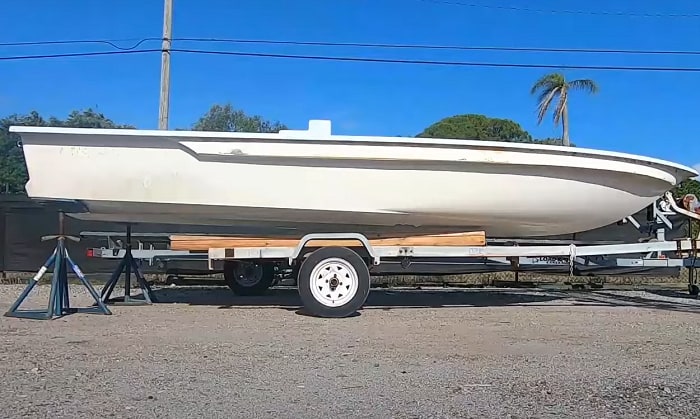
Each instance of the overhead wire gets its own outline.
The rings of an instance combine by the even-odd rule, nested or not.
[[[18,60],[41,59],[76,57],[101,56],[116,55],[123,55],[144,53],[161,52],[161,49],[150,49],[146,50],[135,50],[113,51],[82,52],[78,53],[45,54],[35,55],[9,56],[0,57],[0,61],[14,61]]]
[[[105,44],[118,50],[125,51],[137,49],[142,44],[149,41],[162,41],[162,38],[156,37],[148,37],[146,38],[139,38],[112,40],[107,39],[85,40],[64,40],[42,41],[31,41],[9,42],[0,43],[0,47],[29,46],[58,45],[62,44],[66,45],[79,44]],[[116,44],[116,42],[135,42],[132,46],[126,47],[122,47]]]
[[[577,65],[467,61],[449,61],[349,56],[315,55],[291,54],[182,48],[169,48],[170,52],[191,54],[241,56],[254,57],[353,62],[381,63],[474,67],[539,68],[634,71],[671,72],[700,72],[700,67],[668,67],[601,65]],[[313,41],[295,41],[186,37],[171,38],[172,42],[210,42],[252,44],[272,44],[318,46],[390,48],[415,49],[449,49],[473,51],[477,50],[500,51],[514,51],[588,53],[686,55],[700,56],[700,51],[684,50],[642,50],[520,47],[400,44]],[[34,41],[0,43],[0,46],[16,46],[95,43],[109,45],[118,51],[104,51],[12,56],[0,56],[0,61],[15,61],[22,60],[115,55],[161,52],[163,48],[135,49],[147,41],[162,41],[162,38],[150,37],[151,38],[112,40],[103,39],[85,40]],[[116,42],[137,41],[132,46],[120,47]]]
[[[453,0],[416,0],[420,2],[445,5],[497,10],[537,13],[552,14],[562,14],[579,15],[602,16],[633,17],[656,18],[700,18],[700,13],[649,13],[629,12],[621,11],[617,12],[607,11],[566,10],[556,9],[541,9],[513,6],[489,5],[485,4],[471,3]]]
[[[174,48],[169,51],[184,53],[257,57],[300,59],[334,61],[342,61],[409,64],[439,65],[448,66],[494,67],[531,68],[585,69],[592,70],[614,70],[637,71],[655,71],[696,72],[700,72],[700,68],[688,67],[658,67],[636,66],[612,66],[544,64],[509,63],[477,62],[453,61],[418,60],[363,57],[333,56],[305,55],[241,52],[233,51],[198,50]]]
[[[640,66],[582,65],[510,63],[484,62],[454,61],[421,60],[363,57],[316,55],[306,55],[263,53],[232,51],[186,49],[180,48],[170,48],[169,52],[206,55],[218,55],[294,59],[355,62],[433,65],[448,66],[481,67],[528,68],[544,68],[567,69],[596,70],[639,71],[664,72],[700,72],[700,67],[662,67]],[[12,56],[0,57],[0,61],[76,57],[114,55],[161,52],[161,49],[150,49],[146,50],[111,51],[34,55]]]
[[[686,50],[644,50],[610,49],[572,48],[521,47],[479,46],[449,45],[419,44],[362,43],[354,42],[308,41],[297,41],[250,39],[212,38],[184,37],[172,38],[172,41],[199,42],[226,43],[253,44],[303,45],[308,46],[360,47],[372,48],[419,49],[452,50],[475,51],[541,52],[566,53],[600,53],[605,54],[676,55],[700,55],[700,51]]]
[[[310,41],[231,38],[204,37],[172,37],[171,42],[200,42],[246,44],[262,44],[285,45],[312,46],[355,47],[367,48],[457,50],[470,51],[536,52],[569,53],[631,54],[648,55],[700,55],[700,50],[654,50],[575,48],[525,47],[453,45],[427,44],[366,43],[354,42]],[[52,45],[57,44],[88,44],[92,43],[105,44],[120,50],[133,50],[145,42],[154,41],[163,42],[163,38],[154,37],[111,40],[107,39],[86,40],[34,41],[0,43],[0,47]],[[115,42],[137,42],[129,47],[119,47]]]

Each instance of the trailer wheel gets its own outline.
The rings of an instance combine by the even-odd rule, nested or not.
[[[369,270],[364,260],[355,252],[345,247],[324,247],[313,252],[302,262],[298,276],[298,289],[303,305],[311,315],[322,317],[331,317],[335,318],[346,317],[354,313],[363,306],[369,294],[371,284]]]
[[[271,287],[274,280],[274,265],[269,263],[248,262],[236,261],[227,261],[224,265],[223,270],[225,282],[234,293],[241,296],[249,296],[262,295]]]

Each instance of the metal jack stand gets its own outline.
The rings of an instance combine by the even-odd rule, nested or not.
[[[153,295],[152,290],[142,274],[132,253],[131,232],[131,224],[126,225],[126,239],[125,254],[123,258],[109,280],[105,285],[101,293],[101,298],[103,302],[107,303],[112,292],[116,284],[124,272],[124,298],[118,297],[111,300],[111,303],[117,305],[149,305],[157,301]],[[132,298],[130,294],[131,284],[131,274],[132,270],[142,291],[143,299]]]
[[[69,239],[78,242],[79,237],[69,236],[64,233],[64,213],[59,212],[59,234],[42,237],[41,241],[57,240],[57,244],[52,254],[28,284],[20,296],[5,314],[6,317],[12,317],[47,320],[77,312],[94,313],[111,315],[110,310],[102,303],[96,291],[85,277],[79,267],[71,258],[65,244],[65,240]],[[52,265],[54,267],[48,306],[46,310],[18,310],[19,306],[23,303],[31,291],[38,283],[43,276]],[[69,263],[71,269],[90,293],[96,302],[96,306],[81,308],[70,308],[67,269]]]

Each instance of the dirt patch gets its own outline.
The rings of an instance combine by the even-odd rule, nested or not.
[[[75,314],[50,322],[0,317],[0,366],[3,372],[4,391],[0,394],[0,417],[261,417],[280,418],[345,417],[352,418],[375,417],[409,418],[424,417],[544,417],[558,415],[573,417],[697,417],[700,333],[700,301],[675,291],[581,291],[494,289],[398,289],[374,290],[360,315],[344,319],[319,319],[302,315],[295,290],[276,289],[265,297],[239,298],[224,287],[156,287],[159,304],[139,307],[110,306],[113,315]],[[0,286],[0,309],[4,312],[21,292],[22,285]],[[48,301],[48,286],[39,286],[26,307],[44,307]],[[90,297],[79,285],[70,287],[73,305],[90,305]]]

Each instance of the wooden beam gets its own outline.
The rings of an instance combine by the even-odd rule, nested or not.
[[[258,238],[216,236],[172,235],[170,239],[170,249],[175,250],[185,250],[196,251],[207,250],[211,248],[238,248],[261,247],[295,247],[300,239]],[[372,246],[484,246],[486,242],[485,232],[481,231],[438,235],[415,236],[396,238],[372,239],[368,240]],[[356,247],[361,245],[359,241],[350,239],[351,240],[311,240],[307,246],[317,247],[330,246],[341,246]]]

